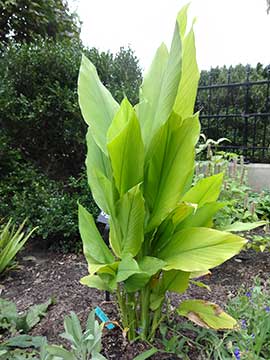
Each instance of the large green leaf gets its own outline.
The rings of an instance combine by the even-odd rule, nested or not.
[[[106,245],[99,232],[96,226],[92,216],[83,206],[79,204],[79,229],[80,233],[83,243],[83,248],[84,254],[87,260],[88,264],[106,264],[114,262],[114,257]]]
[[[180,202],[172,213],[171,217],[172,219],[172,221],[175,226],[178,224],[183,222],[189,215],[194,214],[197,210],[198,205],[196,204],[184,202]]]
[[[144,201],[140,188],[140,184],[135,186],[123,195],[116,204],[116,215],[110,219],[110,243],[116,255],[121,258],[125,256],[125,254],[131,254],[132,256],[136,256],[140,249],[144,238],[144,220],[145,216]]]
[[[162,249],[166,247],[171,237],[175,231],[177,225],[180,223],[197,209],[197,204],[185,203],[180,203],[173,212],[171,212],[168,216],[161,224],[158,228],[157,232],[152,243],[152,249],[154,254],[159,253]]]
[[[161,282],[163,290],[167,291],[171,291],[179,293],[184,293],[188,287],[190,275],[190,273],[177,270],[172,270],[168,271],[164,271],[163,273],[162,282]]]
[[[179,12],[177,16],[177,20],[179,24],[180,28],[180,35],[182,40],[185,36],[187,23],[187,13],[190,4],[189,3],[182,7],[182,8]]]
[[[196,203],[200,207],[207,203],[213,202],[217,200],[220,194],[221,189],[223,180],[223,173],[219,173],[219,174],[199,180],[196,185],[192,187],[189,191],[185,193],[181,200],[191,203]]]
[[[157,105],[160,100],[160,93],[169,55],[166,45],[163,42],[157,50],[153,61],[148,72],[145,76],[140,90],[140,102],[137,106],[137,111],[139,120],[141,125],[142,133],[144,144],[148,147],[149,141],[149,136],[152,128],[156,110]]]
[[[198,271],[204,271],[219,265],[233,256],[238,253],[246,242],[246,240],[236,235],[207,228],[188,228],[180,231],[174,234],[167,246],[156,255],[167,263],[166,270],[176,269],[189,272]]]
[[[200,74],[197,64],[196,59],[196,52],[194,34],[193,27],[190,31],[186,36],[183,41],[183,48],[182,69],[182,73],[180,82],[174,107],[174,111],[178,114],[183,118],[190,117],[193,113],[194,106],[196,98],[197,90]]]
[[[213,223],[213,218],[219,210],[225,206],[226,206],[226,203],[212,202],[204,205],[185,218],[183,221],[179,222],[178,223],[175,228],[175,232],[176,232],[185,228],[196,227],[212,227]]]
[[[159,225],[176,206],[184,190],[186,184],[194,167],[194,147],[198,139],[200,128],[197,114],[191,118],[185,119],[182,123],[176,114],[172,114],[168,122],[161,127],[154,138],[151,144],[146,161],[146,169],[144,185],[144,194],[149,207],[150,219],[147,229],[149,231]]]
[[[130,256],[126,256],[119,265],[117,277],[117,282],[125,281],[125,287],[128,292],[136,291],[144,287],[151,278],[152,276],[156,274],[165,266],[165,262],[160,259],[154,257],[146,256],[137,262],[137,261]]]
[[[188,318],[192,321],[199,325],[203,327],[217,329],[215,330],[222,329],[233,329],[237,324],[236,320],[229,315],[224,312],[218,305],[202,300],[187,300],[182,302],[178,308],[178,312],[179,314]]]
[[[119,110],[113,120],[108,132],[108,150],[111,162],[113,174],[115,181],[115,183],[121,197],[125,193],[134,186],[141,182],[143,178],[144,154],[144,146],[142,141],[140,127],[135,111],[127,99],[124,99]]]
[[[88,152],[86,162],[88,182],[94,199],[101,210],[108,214],[112,214],[114,209],[114,199],[113,188],[111,180],[108,180],[111,178],[110,171],[110,165],[109,160],[106,156],[100,149],[95,142],[89,128],[87,135],[87,140]]]
[[[149,277],[147,278],[149,278],[155,274],[165,266],[165,262],[162,260],[154,257],[146,256],[141,259],[142,260],[136,261],[131,255],[127,254],[122,260],[119,264],[117,277],[117,281],[119,282],[124,281],[131,277],[132,275],[137,274],[143,273]]]
[[[260,227],[266,225],[267,222],[263,220],[262,221],[252,222],[242,223],[244,222],[236,222],[232,224],[226,226],[219,230],[225,231],[236,232],[242,232],[249,231],[258,227]]]
[[[121,261],[119,264],[117,276],[117,282],[121,282],[124,281],[134,274],[142,272],[137,262],[132,256],[131,254],[126,254],[126,255]]]
[[[78,87],[79,103],[84,120],[91,128],[95,141],[105,154],[107,153],[106,142],[106,137],[107,131],[119,106],[110,93],[102,84],[98,76],[95,66],[83,55],[82,58],[78,82]]]
[[[162,274],[160,278],[157,282],[153,287],[150,299],[150,307],[153,311],[160,307],[165,298],[166,291],[171,291],[179,293],[184,293],[188,287],[189,283],[190,273],[177,270],[171,270],[162,272]]]
[[[180,33],[181,29],[180,21],[187,21],[182,18],[187,15],[184,11],[177,19],[169,55],[167,53],[166,45],[161,45],[157,52],[149,72],[146,77],[142,85],[139,108],[138,112],[140,121],[142,125],[143,138],[147,149],[150,143],[152,138],[158,130],[168,119],[173,109],[180,81],[181,75],[182,46]]]
[[[95,288],[101,290],[107,291],[111,291],[111,289],[109,285],[98,275],[88,275],[82,278],[81,277],[80,283],[87,286],[91,288]]]

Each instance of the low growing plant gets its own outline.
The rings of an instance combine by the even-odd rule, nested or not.
[[[195,148],[200,132],[199,113],[193,114],[199,76],[196,58],[193,27],[187,32],[187,5],[178,14],[170,52],[163,43],[157,51],[149,71],[144,78],[140,91],[140,102],[134,108],[126,98],[119,105],[100,81],[94,66],[84,55],[82,59],[78,85],[79,101],[83,116],[88,126],[87,138],[88,152],[86,161],[88,180],[94,198],[99,207],[110,216],[110,248],[105,244],[96,227],[93,216],[79,204],[79,227],[90,274],[81,280],[82,284],[116,293],[123,325],[131,341],[138,336],[144,339],[153,339],[162,318],[162,308],[167,290],[182,293],[188,288],[189,280],[219,265],[239,252],[247,240],[233,234],[212,229],[213,217],[225,205],[217,201],[221,188],[223,177],[221,173],[198,181],[195,186],[191,186],[195,164]],[[232,328],[236,322],[213,303],[195,299],[182,301],[176,312],[202,325],[214,328]]]
[[[18,149],[14,150],[11,146],[7,138],[0,135],[0,166],[3,170],[0,174],[0,218],[13,218],[18,226],[27,217],[27,224],[29,228],[38,227],[33,235],[38,239],[39,246],[43,247],[48,246],[63,252],[74,251],[81,251],[82,246],[78,229],[77,210],[77,199],[96,217],[98,214],[98,208],[89,193],[86,174],[78,178],[70,177],[66,182],[60,181],[52,180],[38,168],[29,161],[24,158],[22,152]]]
[[[25,334],[12,337],[4,341],[0,345],[0,360],[7,360],[11,359],[18,360],[30,359],[41,360],[107,360],[100,352],[102,347],[101,340],[104,323],[99,324],[95,317],[95,310],[92,310],[88,317],[85,331],[83,331],[79,320],[76,314],[72,312],[70,315],[65,317],[64,324],[65,332],[59,336],[69,342],[71,350],[66,349],[62,346],[48,344],[46,337],[25,335]],[[11,310],[5,315],[12,316],[12,324],[17,322],[21,323],[22,319],[27,323],[27,317],[31,318],[30,326],[33,327],[33,320],[38,321],[40,317],[33,318],[33,309],[39,317],[47,309],[49,302],[40,305],[36,305],[29,309],[28,313],[20,317],[17,315],[15,304],[5,301]],[[30,329],[28,324],[27,330]],[[1,312],[0,314],[0,322],[1,320]]]
[[[85,331],[83,332],[80,322],[76,314],[72,312],[70,315],[65,317],[64,324],[65,332],[59,336],[65,339],[70,343],[71,347],[70,351],[60,346],[56,345],[49,345],[46,347],[47,357],[44,358],[47,360],[55,359],[68,360],[86,360],[90,359],[95,360],[106,360],[106,358],[102,355],[100,353],[102,347],[101,342],[102,332],[104,323],[99,324],[97,320],[95,320],[95,310],[92,310],[88,317]]]
[[[226,204],[216,215],[214,219],[214,225],[216,229],[243,232],[251,230],[263,225],[267,233],[269,227],[268,224],[269,220],[268,207],[269,200],[267,194],[267,190],[260,193],[254,192],[247,183],[247,170],[244,161],[244,157],[231,152],[218,151],[217,146],[224,141],[228,141],[228,139],[222,138],[215,141],[211,139],[207,139],[202,133],[201,136],[203,142],[198,145],[196,151],[204,160],[197,161],[196,166],[196,175],[193,180],[195,184],[199,180],[208,176],[216,174],[222,171],[224,175],[220,199]],[[247,248],[252,248],[257,251],[258,249],[258,243],[251,241],[247,244]],[[208,152],[205,154],[205,149]]]
[[[49,306],[53,304],[53,300],[50,299],[44,303],[32,306],[26,311],[22,314],[18,313],[15,303],[5,299],[0,298],[0,339],[1,337],[1,333],[5,333],[7,331],[12,334],[19,332],[28,333],[41,319],[45,315],[47,310]]]
[[[263,281],[256,277],[252,288],[241,287],[237,295],[229,300],[227,306],[228,312],[233,315],[239,325],[234,329],[217,332],[211,329],[199,327],[189,322],[176,322],[168,318],[165,324],[163,322],[160,328],[161,334],[160,343],[168,353],[173,353],[183,359],[188,359],[191,351],[196,353],[196,359],[203,360],[209,359],[216,360],[234,359],[239,360],[265,360],[270,358],[270,300],[269,281]]]
[[[26,242],[37,228],[33,229],[26,234],[24,230],[26,219],[16,230],[16,226],[12,224],[12,219],[10,219],[7,224],[0,229],[0,274],[4,272],[7,269],[15,265],[14,260],[18,252],[19,252]]]
[[[214,360],[222,360],[232,358],[239,360],[268,360],[270,357],[270,302],[269,281],[263,281],[257,278],[254,282],[254,286],[248,290],[243,285],[236,296],[228,301],[227,310],[238,320],[238,329],[226,331],[217,335],[213,331],[205,329],[204,330],[196,329],[197,334],[196,341],[203,345],[202,354]]]

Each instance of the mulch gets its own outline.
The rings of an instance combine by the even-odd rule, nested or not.
[[[56,303],[50,307],[48,313],[32,331],[31,335],[45,335],[50,343],[62,343],[59,335],[63,330],[63,318],[72,311],[76,312],[82,322],[85,323],[88,313],[97,306],[101,307],[111,320],[118,320],[118,310],[113,298],[111,302],[105,302],[104,292],[88,288],[79,283],[80,278],[87,274],[87,265],[83,256],[72,254],[66,255],[45,251],[38,251],[32,247],[23,251],[19,258],[19,267],[15,270],[8,272],[0,281],[0,293],[1,297],[15,302],[19,311],[25,311],[29,306],[46,301],[50,297],[55,298]],[[210,300],[224,307],[229,297],[234,296],[243,284],[247,289],[253,285],[254,277],[258,276],[266,281],[270,276],[270,266],[269,253],[259,253],[249,250],[240,254],[212,271],[212,275],[205,277],[204,282],[211,287],[211,293],[204,289],[192,285],[185,295],[171,294],[171,303],[174,307],[184,298],[196,298]],[[146,344],[139,342],[130,345],[124,338],[120,329],[116,328],[112,330],[105,330],[103,338],[103,353],[108,359],[131,360],[147,348]],[[153,355],[152,359],[179,359],[172,355],[164,354]],[[190,359],[197,359],[196,355]]]

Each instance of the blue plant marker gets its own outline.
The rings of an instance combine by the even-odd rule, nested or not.
[[[107,316],[103,311],[101,308],[97,307],[95,309],[95,313],[98,318],[103,322],[105,323],[109,322],[109,318]],[[105,325],[107,326],[106,327],[110,330],[114,328],[115,327],[114,324],[110,323]]]

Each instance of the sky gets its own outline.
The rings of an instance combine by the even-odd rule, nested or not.
[[[164,41],[169,47],[177,13],[188,0],[138,0],[134,1],[126,0],[69,0],[71,9],[77,11],[82,22],[81,38],[85,46],[95,47],[103,51],[109,50],[114,53],[118,51],[121,46],[130,46],[135,52],[143,69],[148,69],[157,48]],[[200,69],[208,69],[212,67],[225,65],[248,64],[255,65],[260,62],[266,65],[270,63],[270,16],[266,12],[266,0],[192,0],[189,13],[191,19],[196,16],[195,32],[196,38],[197,58]]]

